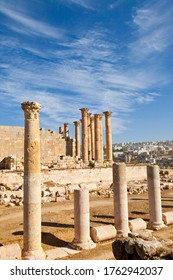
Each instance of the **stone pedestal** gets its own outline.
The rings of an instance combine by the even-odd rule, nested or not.
[[[106,159],[108,162],[112,162],[113,161],[112,158],[113,153],[112,148],[112,136],[111,121],[110,117],[112,113],[113,112],[106,111],[105,113],[104,111],[105,117],[105,121],[106,137]]]
[[[96,246],[90,237],[90,223],[89,204],[89,190],[87,189],[81,189],[77,190],[78,189],[74,190],[74,221],[75,233],[75,237],[73,241],[70,245],[74,248],[79,250],[88,249],[94,248]]]
[[[114,211],[115,227],[117,231],[117,236],[120,237],[127,237],[128,235],[129,230],[128,223],[128,204],[127,191],[126,172],[126,167],[125,163],[114,163],[113,166],[113,179],[114,199]]]
[[[80,121],[76,121],[74,122],[75,128],[75,132],[76,146],[76,155],[79,159],[80,157]]]
[[[99,163],[101,163],[101,146],[100,131],[100,114],[94,114],[94,120],[95,136],[95,161]]]
[[[68,123],[64,123],[64,135],[65,139],[69,138],[69,124]]]
[[[161,198],[160,183],[159,166],[155,165],[151,165],[147,166],[147,176],[148,190],[149,206],[150,222],[149,220],[148,228],[155,230],[157,230],[163,227],[164,225],[162,219],[162,215]]]
[[[94,116],[91,116],[90,119],[91,133],[91,148],[92,160],[96,159],[95,158],[95,140],[94,125]]]
[[[39,120],[39,112],[41,108],[40,104],[35,102],[25,102],[20,105],[24,111],[25,119],[25,128],[24,151],[24,213],[24,241],[22,254],[22,258],[26,260],[38,260],[45,259],[45,255],[41,246],[41,181],[40,158],[40,143]]]
[[[88,163],[88,109],[86,108],[82,108],[81,110],[80,108],[82,115],[82,158],[84,163]]]

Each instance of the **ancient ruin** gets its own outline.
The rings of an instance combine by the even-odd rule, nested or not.
[[[19,209],[18,216],[21,220],[18,226],[23,226],[23,233],[19,230],[15,233],[20,236],[16,239],[11,233],[7,233],[9,240],[4,242],[5,238],[0,236],[0,259],[58,259],[67,258],[85,251],[92,252],[103,243],[109,240],[112,245],[112,258],[121,259],[156,259],[161,249],[161,256],[166,259],[172,259],[173,240],[162,242],[154,237],[159,235],[160,231],[165,230],[173,225],[173,212],[170,204],[169,211],[162,211],[167,207],[162,204],[162,192],[173,189],[173,176],[165,173],[156,165],[141,164],[137,165],[113,162],[111,118],[112,112],[108,111],[92,115],[87,107],[80,109],[82,118],[73,122],[75,130],[75,138],[70,138],[70,123],[64,123],[59,129],[59,134],[52,130],[47,131],[39,127],[39,112],[42,106],[36,102],[29,101],[21,104],[25,118],[25,128],[13,127],[0,127],[1,136],[0,157],[0,206],[4,212],[12,207]],[[143,204],[147,203],[144,211],[132,208],[132,204],[140,203],[137,198],[138,194],[145,198]],[[60,209],[68,212],[67,216],[59,214]],[[67,241],[63,241],[65,232],[69,234]],[[103,119],[105,119],[105,136],[103,132]],[[95,208],[97,204],[101,206],[99,211]],[[4,216],[0,216],[0,221],[3,222]],[[47,228],[48,232],[44,233],[43,228]],[[23,212],[23,217],[20,218],[20,212]],[[41,216],[46,217],[43,222]],[[48,204],[53,205],[46,209]],[[55,207],[52,213],[50,208]],[[103,143],[104,136],[107,141]],[[52,218],[53,212],[56,218]],[[45,236],[49,237],[45,242]],[[62,221],[58,223],[56,219]]]

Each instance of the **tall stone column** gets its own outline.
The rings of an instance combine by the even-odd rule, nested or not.
[[[163,227],[164,225],[162,219],[162,213],[161,198],[160,183],[159,166],[155,165],[150,165],[148,166],[147,167],[147,178],[148,188],[149,208],[150,220],[148,226],[150,229],[157,230]]]
[[[113,166],[113,179],[114,199],[114,211],[115,227],[117,231],[117,236],[122,237],[127,237],[128,235],[129,230],[128,223],[128,204],[127,191],[126,172],[126,167],[125,163],[114,163]]]
[[[100,137],[100,114],[94,114],[94,120],[95,136],[95,161],[99,163],[101,163],[101,152]]]
[[[102,114],[99,114],[100,125],[99,123],[100,127],[100,147],[101,161],[102,163],[104,161],[103,148],[103,131],[102,118]]]
[[[69,123],[64,123],[64,135],[65,139],[69,138]]]
[[[91,116],[90,119],[91,135],[91,151],[92,159],[95,159],[95,140],[94,125],[94,116]]]
[[[90,117],[91,113],[88,113],[88,160],[91,161],[92,159],[91,144],[91,128]]]
[[[75,128],[75,132],[76,146],[76,155],[79,159],[80,157],[80,121],[74,121]]]
[[[74,222],[75,236],[73,241],[70,245],[75,248],[79,250],[88,249],[94,248],[95,246],[94,242],[91,240],[90,235],[90,222],[89,203],[89,190],[87,189],[75,189],[74,192]]]
[[[40,143],[39,120],[39,112],[41,108],[40,104],[36,102],[25,102],[21,104],[21,106],[24,112],[25,118],[25,128],[24,151],[24,213],[24,222],[24,240],[22,256],[24,260],[34,260],[45,259],[45,255],[41,246],[41,179],[40,156]]]
[[[112,162],[112,153],[113,155],[112,146],[112,136],[111,121],[110,117],[112,113],[112,112],[107,111],[103,113],[105,114],[105,120],[106,136],[106,159],[108,162]]]
[[[84,163],[88,163],[88,109],[86,108],[82,108],[81,110],[80,108],[82,115],[82,158]]]

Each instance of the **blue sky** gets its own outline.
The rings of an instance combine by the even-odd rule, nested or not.
[[[20,106],[21,102],[32,100],[42,104],[42,109],[40,115],[40,126],[46,129],[54,129],[55,131],[67,121],[70,125],[70,136],[74,137],[74,121],[81,118],[80,108],[87,107],[92,114],[107,111],[112,111],[113,143],[145,141],[173,139],[173,26],[173,0],[156,1],[148,0],[65,0],[0,0],[0,51],[1,55],[0,66],[0,125],[6,125],[23,126],[23,112]]]

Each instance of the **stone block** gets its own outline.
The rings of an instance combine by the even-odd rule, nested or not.
[[[129,223],[129,227],[130,231],[134,232],[135,231],[146,229],[147,225],[145,221],[144,220],[140,218],[135,218],[137,219],[130,220]]]
[[[166,212],[162,214],[162,218],[164,223],[167,225],[173,224],[173,211],[169,211],[171,212]]]
[[[7,245],[0,247],[0,260],[21,260],[21,250],[20,246],[16,243],[8,245]]]
[[[115,227],[112,225],[104,225],[106,226],[91,227],[90,230],[90,235],[92,240],[96,243],[102,241],[111,239],[116,237],[117,232]]]

